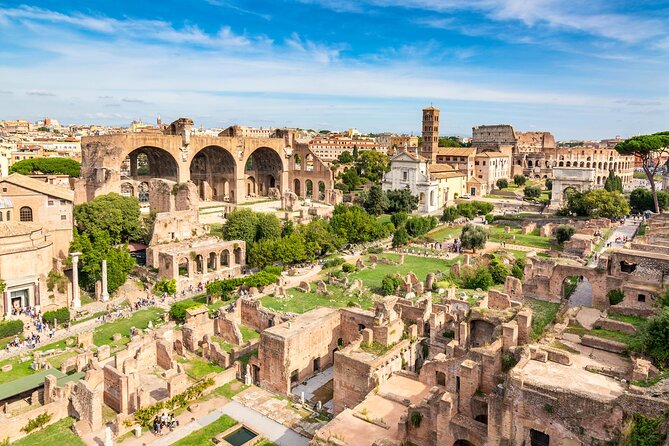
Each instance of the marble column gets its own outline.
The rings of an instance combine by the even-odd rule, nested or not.
[[[102,260],[102,286],[101,299],[104,303],[105,302],[109,300],[108,286],[107,279],[107,262],[106,260]]]
[[[71,304],[72,308],[76,309],[81,307],[80,291],[79,287],[78,270],[78,266],[79,256],[83,253],[77,252],[70,254],[72,258],[72,300]]]

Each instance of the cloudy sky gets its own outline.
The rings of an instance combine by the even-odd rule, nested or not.
[[[66,0],[20,4],[0,1],[0,119],[53,117],[65,123],[128,124],[133,118],[153,122],[158,114],[167,122],[181,116],[192,117],[198,126],[219,127],[235,124],[340,129],[356,127],[364,131],[419,132],[421,107],[432,104],[442,109],[442,134],[470,135],[474,125],[508,123],[520,130],[550,130],[560,139],[599,138],[669,130],[669,1],[625,0],[221,0],[184,1]]]

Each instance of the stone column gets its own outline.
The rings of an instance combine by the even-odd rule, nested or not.
[[[71,304],[72,308],[76,309],[81,307],[80,293],[78,275],[78,266],[79,256],[83,253],[77,252],[70,254],[72,258],[72,267],[73,265],[72,274],[72,300]]]
[[[101,299],[104,303],[105,302],[109,300],[108,286],[107,281],[107,262],[106,260],[102,260],[102,286]]]

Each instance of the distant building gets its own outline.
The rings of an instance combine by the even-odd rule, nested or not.
[[[352,154],[357,147],[358,151],[367,150],[376,150],[386,154],[386,150],[373,139],[367,139],[343,137],[322,137],[313,139],[309,143],[309,149],[318,157],[323,160],[330,161],[337,159],[345,150]]]
[[[273,130],[269,128],[256,128],[245,126],[234,125],[227,128],[220,132],[218,136],[239,137],[245,137],[268,138],[272,136]]]
[[[440,110],[435,107],[431,106],[423,109],[422,132],[422,140],[420,148],[420,155],[429,160],[434,161],[438,150],[439,130],[439,120]]]

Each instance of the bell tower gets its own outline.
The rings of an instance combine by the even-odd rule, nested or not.
[[[422,128],[422,140],[420,148],[420,155],[435,163],[438,146],[439,132],[439,118],[440,110],[435,107],[431,106],[423,109]]]

